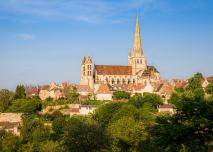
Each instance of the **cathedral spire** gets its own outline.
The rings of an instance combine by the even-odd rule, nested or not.
[[[138,16],[136,18],[136,23],[135,32],[134,39],[133,54],[136,56],[142,56],[143,53],[141,40],[140,33],[140,28]]]

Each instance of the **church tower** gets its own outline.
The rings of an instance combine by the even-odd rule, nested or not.
[[[140,28],[138,16],[136,18],[136,25],[135,29],[134,42],[133,46],[132,55],[130,51],[128,53],[128,65],[131,66],[132,66],[132,73],[133,75],[137,75],[138,73],[142,72],[147,69],[147,64],[146,59],[143,53],[142,44],[140,34]]]
[[[92,89],[93,87],[93,83],[94,83],[93,79],[93,75],[92,70],[93,72],[92,68],[93,70],[92,64],[92,60],[90,56],[89,55],[86,59],[85,55],[82,61],[81,68],[81,78],[80,85],[89,85]]]

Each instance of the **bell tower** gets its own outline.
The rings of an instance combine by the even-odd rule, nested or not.
[[[85,55],[83,59],[82,58],[81,71],[81,76],[80,85],[89,85],[92,89],[93,87],[93,83],[94,85],[93,78],[93,72],[92,74],[93,69],[92,60],[90,56],[90,54],[86,59]]]
[[[146,59],[143,53],[142,44],[140,33],[140,28],[138,16],[136,18],[136,24],[134,37],[134,41],[132,53],[132,55],[130,51],[129,50],[128,57],[128,65],[131,66],[132,66],[132,71],[133,75],[137,75],[137,73],[142,72],[147,69],[147,64]]]

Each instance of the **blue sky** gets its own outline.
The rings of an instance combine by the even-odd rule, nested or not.
[[[80,77],[80,67],[82,56],[90,54],[95,64],[104,64],[127,65],[127,49],[133,47],[133,41],[136,15],[139,15],[140,26],[144,52],[149,64],[156,66],[160,72],[163,79],[180,78],[188,78],[197,71],[202,72],[205,76],[213,75],[213,0],[111,0],[9,0],[0,0],[0,88],[8,88],[12,89],[18,84],[45,84],[53,81],[57,82],[68,81],[78,84]]]

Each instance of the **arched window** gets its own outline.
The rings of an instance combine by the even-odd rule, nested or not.
[[[113,78],[112,79],[111,83],[114,84],[114,82],[115,82]]]
[[[108,78],[105,79],[108,84]]]
[[[135,79],[133,79],[133,85],[135,83]]]
[[[122,83],[125,84],[125,79],[123,79]]]
[[[142,58],[140,61],[140,64],[142,64]]]
[[[130,79],[128,79],[128,84],[130,84]]]
[[[118,80],[117,78],[117,84],[121,83],[120,82],[119,78]]]

